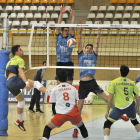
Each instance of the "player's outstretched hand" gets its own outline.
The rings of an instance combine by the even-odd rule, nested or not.
[[[109,113],[109,112],[106,112],[105,117],[107,120]]]
[[[70,8],[69,12],[70,12],[71,15],[75,16],[75,12]]]
[[[67,11],[66,9],[65,11],[66,5],[61,5],[60,9],[60,13],[63,13]]]
[[[31,88],[29,84],[26,85],[26,90],[29,91],[30,91]]]

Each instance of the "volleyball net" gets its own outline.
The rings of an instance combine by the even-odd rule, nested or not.
[[[86,69],[93,69],[114,70],[118,70],[122,64],[129,66],[131,70],[140,70],[139,68],[140,52],[140,25],[129,25],[117,24],[119,25],[111,24],[48,24],[47,26],[42,24],[35,24],[37,25],[33,25],[31,32],[29,44],[29,68],[32,69],[37,69],[41,67],[43,67],[39,65],[45,60],[47,61],[47,65],[46,68],[68,68],[81,69],[79,68]],[[77,42],[77,44],[75,48],[73,48],[72,53],[72,60],[74,63],[74,67],[68,67],[70,66],[64,67],[56,66],[57,59],[56,44],[57,41],[55,32],[57,27],[69,27],[69,33],[71,32],[71,28],[74,28],[75,32],[75,38]],[[79,28],[81,28],[82,26],[82,42],[83,52],[84,50],[86,45],[89,44],[93,44],[93,51],[95,46],[98,32],[98,28],[101,28],[98,55],[97,64],[95,68],[92,64],[85,67],[78,66],[78,53],[77,55],[78,48],[78,44]],[[64,50],[60,50],[67,53],[67,49],[62,47],[60,47]]]

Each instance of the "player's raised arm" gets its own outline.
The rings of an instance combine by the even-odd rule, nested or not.
[[[71,24],[75,24],[75,13],[71,8],[69,11],[72,16],[72,19]],[[74,27],[72,27],[70,32],[72,36],[75,36],[75,32]]]
[[[98,32],[96,42],[94,49],[95,54],[97,55],[98,54],[98,50],[100,41],[100,36],[101,28],[98,28]],[[100,20],[99,19],[99,23],[97,24],[102,24]]]
[[[79,28],[78,43],[78,53],[79,53],[83,50],[82,47],[82,27]],[[82,20],[79,20],[79,24],[82,24]]]
[[[63,13],[67,11],[66,9],[65,11],[66,6],[64,5],[60,7],[60,14],[58,18],[58,24],[60,24],[62,20]],[[57,27],[56,30],[56,35],[57,35],[61,32],[61,28],[59,27]]]

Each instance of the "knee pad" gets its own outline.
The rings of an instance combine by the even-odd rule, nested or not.
[[[35,81],[34,84],[34,88],[38,89],[38,90],[42,87],[44,86],[38,81]]]
[[[50,135],[50,133],[52,129],[46,125],[44,129],[43,136],[44,137],[48,139],[49,139]]]
[[[134,126],[140,123],[137,121],[137,119],[134,120],[131,120],[131,122]]]
[[[19,102],[18,103],[17,107],[22,108],[24,108],[25,104],[25,98],[23,101]]]
[[[111,123],[111,121],[107,119],[104,124],[104,129],[107,128],[109,128],[110,130],[110,128],[113,123],[112,121]]]

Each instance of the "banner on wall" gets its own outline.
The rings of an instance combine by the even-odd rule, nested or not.
[[[95,94],[91,92],[91,94],[90,92],[87,98],[86,97],[84,104],[106,104],[106,102],[99,97],[95,95]],[[103,89],[107,96],[109,95],[107,91],[109,85],[111,81],[97,81],[98,85]],[[46,84],[47,89],[51,91],[57,84],[56,80],[48,80],[47,82],[47,86]],[[74,80],[73,83],[73,85],[78,91],[79,87],[79,80]],[[49,96],[47,95],[45,95],[44,103],[49,103]]]
[[[31,89],[30,91],[26,91],[26,89],[21,89],[22,94],[23,93],[26,103],[30,103],[32,96],[34,92],[33,90],[35,89]],[[17,102],[16,98],[14,97],[12,93],[9,92],[8,102]],[[44,96],[45,94],[41,92],[41,96],[40,103],[44,103]],[[44,87],[46,87],[47,81],[45,80],[43,80],[42,83]]]

